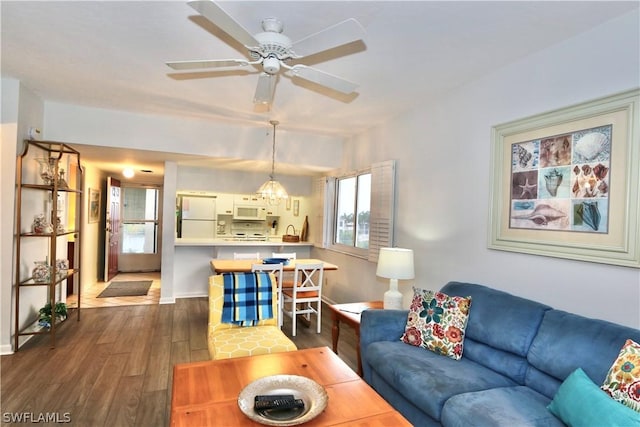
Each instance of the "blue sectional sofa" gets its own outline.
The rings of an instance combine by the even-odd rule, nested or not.
[[[547,408],[562,382],[579,366],[597,386],[601,384],[627,338],[640,343],[639,330],[554,309],[546,305],[477,284],[450,282],[440,291],[452,296],[472,297],[462,359],[455,360],[400,341],[406,325],[408,310],[368,310],[362,313],[360,333],[361,353],[364,379],[386,400],[416,426],[499,426],[560,426],[564,425]]]

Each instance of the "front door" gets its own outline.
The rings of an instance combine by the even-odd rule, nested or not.
[[[146,184],[144,186],[123,182],[121,189],[121,234],[120,238],[121,243],[118,261],[119,273],[132,272],[160,271],[161,267],[161,203],[161,187],[152,187]]]
[[[118,256],[120,244],[120,181],[111,177],[107,177],[107,184],[106,218],[105,239],[105,276],[104,281],[108,283],[118,272]]]

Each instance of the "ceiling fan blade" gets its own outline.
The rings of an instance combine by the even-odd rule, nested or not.
[[[259,76],[258,82],[254,98],[254,103],[259,104],[271,104],[275,90],[276,76],[263,72]]]
[[[294,77],[298,77],[318,84],[346,94],[353,92],[359,85],[328,73],[300,64],[299,64],[291,67]]]
[[[245,60],[239,60],[230,59],[226,60],[196,60],[178,61],[174,61],[166,62],[166,65],[176,70],[185,70],[200,69],[213,68],[224,67],[245,66],[249,64],[249,62]]]
[[[362,39],[366,33],[364,29],[358,21],[352,17],[346,20],[315,33],[293,43],[293,50],[298,57],[307,56]]]
[[[241,25],[236,21],[215,3],[210,0],[197,0],[186,3],[203,16],[239,42],[246,46],[258,46],[259,42]]]

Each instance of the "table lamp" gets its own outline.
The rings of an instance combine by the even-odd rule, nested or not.
[[[390,279],[390,288],[384,293],[384,309],[402,309],[402,304],[403,296],[398,290],[398,279],[414,279],[414,261],[413,250],[400,248],[381,248],[379,254],[376,276]]]

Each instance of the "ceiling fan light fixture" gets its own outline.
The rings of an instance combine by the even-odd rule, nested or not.
[[[271,205],[275,205],[279,204],[281,200],[289,198],[285,189],[278,181],[274,179],[275,163],[275,137],[276,127],[280,122],[273,120],[269,122],[273,126],[272,141],[272,160],[271,173],[268,180],[260,186],[260,187],[255,193]]]
[[[263,70],[267,73],[273,75],[278,73],[280,69],[280,63],[279,59],[274,56],[270,56],[266,58],[265,58],[263,62]]]

